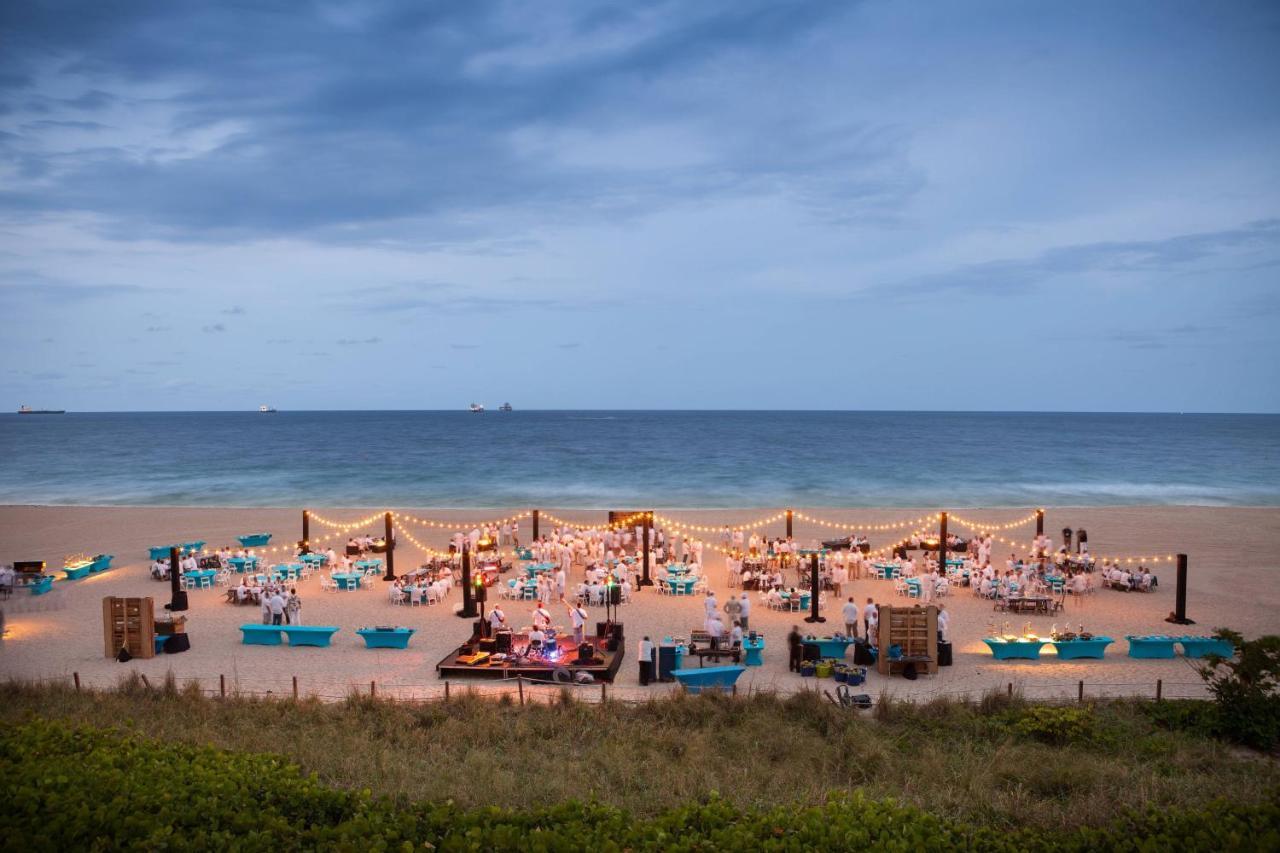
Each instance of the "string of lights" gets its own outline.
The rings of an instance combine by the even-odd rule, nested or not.
[[[1042,510],[1036,510],[1029,515],[1011,522],[996,524],[974,521],[962,517],[948,512],[948,523],[954,522],[966,527],[982,532],[1014,529],[1035,521]]]
[[[722,533],[725,526],[701,525],[683,522],[655,513],[653,517],[656,522],[660,522],[665,526],[680,526],[686,529],[703,533]],[[729,526],[731,530],[754,530],[784,520],[786,516],[785,511],[772,516],[743,524]]]
[[[347,532],[357,528],[365,527],[384,517],[386,511],[377,512],[365,518],[352,522],[340,522],[332,520],[308,510],[307,514],[309,518],[327,527]]]
[[[466,528],[492,527],[515,522],[530,516],[533,511],[527,510],[502,518],[485,520],[481,521],[443,520],[422,518],[403,513],[392,513],[397,518],[423,526],[454,531]]]
[[[793,518],[798,520],[828,528],[835,529],[880,532],[905,528],[939,520],[941,514],[937,513],[913,519],[904,519],[900,521],[874,524],[868,523],[855,523],[835,522],[828,520],[814,517],[798,511],[793,511]]]

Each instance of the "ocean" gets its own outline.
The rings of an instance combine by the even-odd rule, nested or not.
[[[410,507],[710,508],[780,506],[877,507],[1033,507],[1039,505],[1280,505],[1280,416],[1248,415],[717,411],[317,412],[273,413],[77,413],[43,416],[0,415],[0,504]]]

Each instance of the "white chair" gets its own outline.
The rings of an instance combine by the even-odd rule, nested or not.
[[[425,593],[425,601],[428,607],[429,606],[440,604],[442,600],[442,594],[437,587],[432,586],[427,589]]]
[[[906,596],[907,594],[908,585],[901,579],[894,580],[894,591],[896,595]]]
[[[320,580],[320,585],[321,591],[332,592],[336,593],[338,590],[337,584],[329,577],[321,575]]]
[[[409,606],[421,606],[422,602],[422,590],[416,586],[410,591]]]

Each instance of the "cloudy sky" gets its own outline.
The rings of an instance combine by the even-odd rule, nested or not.
[[[861,408],[1280,411],[1280,5],[1242,3],[586,2],[38,2],[9,0],[0,11],[0,401],[82,409],[459,408],[474,400],[533,408]]]

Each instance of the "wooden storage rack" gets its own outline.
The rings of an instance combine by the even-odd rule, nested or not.
[[[893,666],[899,667],[913,661],[919,671],[936,675],[938,668],[937,635],[937,607],[930,605],[906,607],[880,606],[879,611],[879,656],[877,660],[877,671],[883,675],[890,675]],[[898,645],[902,651],[902,658],[898,660],[889,660],[888,650],[891,645]]]
[[[134,658],[153,658],[155,653],[155,628],[153,602],[151,597],[141,598],[103,597],[104,649],[106,657],[115,657],[121,648],[125,648]]]

